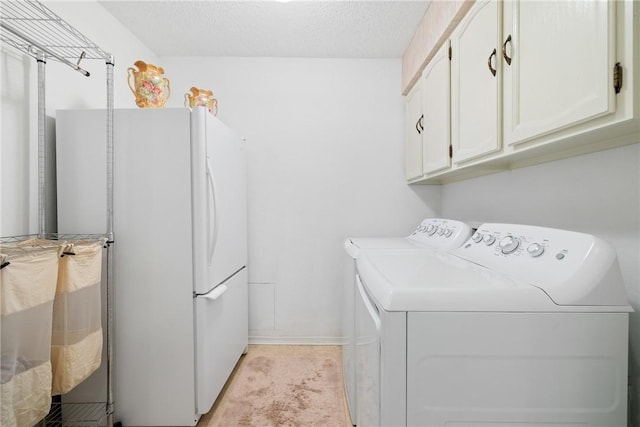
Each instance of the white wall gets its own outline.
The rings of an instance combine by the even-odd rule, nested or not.
[[[442,189],[442,212],[444,217],[458,217],[466,221],[485,222],[507,222],[540,225],[594,234],[609,242],[616,248],[628,295],[635,312],[630,315],[630,370],[634,387],[634,413],[629,425],[640,426],[639,402],[640,384],[640,145],[634,145],[600,152],[446,185]]]
[[[407,235],[420,220],[439,211],[439,187],[408,187],[403,182],[403,139],[404,101],[399,92],[400,60],[298,59],[272,58],[165,58],[159,59],[171,84],[173,94],[166,105],[180,107],[190,86],[212,89],[220,106],[218,117],[246,138],[248,151],[249,221],[250,331],[252,342],[337,342],[340,333],[343,265],[347,260],[341,245],[347,236]]]
[[[3,45],[0,51],[1,125],[2,137],[0,147],[1,166],[0,181],[2,188],[0,199],[0,236],[7,236],[34,233],[38,232],[37,180],[37,109],[38,103],[37,66],[35,60],[21,53],[12,47]],[[114,102],[116,107],[132,107],[132,96],[126,84],[127,68],[139,58],[153,63],[157,57],[95,1],[70,2],[46,2],[45,5],[103,49],[113,54],[115,59],[114,76]],[[49,139],[54,138],[52,122],[57,109],[76,108],[106,108],[106,66],[103,60],[84,60],[80,65],[91,73],[91,77],[85,77],[57,61],[48,59],[46,67],[46,106],[49,119]]]

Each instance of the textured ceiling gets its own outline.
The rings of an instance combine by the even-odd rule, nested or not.
[[[295,0],[286,3],[266,0],[258,1],[236,1],[220,0],[198,1],[124,1],[102,0],[101,4],[139,38],[146,45],[160,56],[233,56],[371,58],[397,58],[402,56],[427,9],[430,1],[380,0],[355,1],[351,0]]]

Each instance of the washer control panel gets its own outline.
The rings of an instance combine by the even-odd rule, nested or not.
[[[567,258],[569,254],[583,254],[591,248],[592,243],[589,235],[562,230],[531,226],[504,224],[483,224],[473,234],[463,247],[468,257],[472,258],[475,263],[502,264],[498,261],[490,261],[492,256],[511,260],[504,262],[518,263],[517,257],[541,258],[536,268],[540,268],[540,264],[549,262],[551,266],[558,267],[553,261],[562,261],[569,264],[572,259],[577,261],[581,257]]]
[[[459,221],[449,219],[431,218],[427,218],[420,223],[416,229],[408,238],[418,243],[432,247],[444,249],[449,249],[461,246],[471,235],[473,231],[469,225]]]
[[[626,294],[619,270],[616,253],[611,245],[592,235],[564,230],[525,225],[488,223],[480,226],[462,246],[449,252],[454,255],[495,271],[534,285],[542,289],[558,304],[593,304],[597,305],[618,304],[626,304]],[[604,292],[597,287],[607,287]]]

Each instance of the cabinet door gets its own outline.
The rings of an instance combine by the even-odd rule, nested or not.
[[[451,73],[453,162],[460,162],[478,157],[501,149],[499,114],[499,102],[501,87],[499,83],[501,73],[499,57],[497,51],[500,42],[501,4],[496,0],[482,0],[477,2],[464,18],[451,38],[452,48]]]
[[[446,42],[441,48],[425,69],[422,76],[422,105],[424,130],[422,135],[423,145],[423,170],[424,174],[438,171],[450,167],[450,156],[450,81],[449,42]]]
[[[615,58],[615,1],[588,1],[509,1],[504,3],[503,59],[504,99],[503,111],[504,139],[507,144],[515,144],[615,111],[615,95],[612,82],[612,75]],[[507,64],[506,57],[511,59],[511,65]]]
[[[419,80],[407,96],[406,105],[406,135],[405,158],[405,176],[407,180],[410,180],[421,177],[423,173],[422,166],[422,93]]]

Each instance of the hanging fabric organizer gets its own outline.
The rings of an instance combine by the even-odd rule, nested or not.
[[[0,300],[2,323],[2,425],[32,425],[46,416],[44,425],[106,425],[113,426],[114,402],[112,388],[112,328],[113,322],[112,279],[114,234],[113,229],[113,78],[114,58],[38,1],[0,1],[0,39],[4,45],[11,46],[37,60],[38,73],[38,235],[0,237],[0,257],[2,280]],[[104,235],[60,235],[47,230],[47,214],[45,202],[51,189],[47,177],[48,154],[46,135],[45,71],[47,60],[59,61],[89,78],[90,73],[82,68],[82,60],[103,60],[106,64],[107,107],[105,121],[106,143],[106,230]],[[100,362],[102,338],[100,290],[103,247],[106,248],[106,389],[106,401],[90,403],[55,403],[49,408],[52,394],[64,393],[86,377]],[[10,414],[4,407],[8,402],[14,410]],[[74,359],[81,358],[80,363],[70,363]],[[63,258],[65,250],[71,255]],[[34,393],[23,398],[22,394]],[[84,310],[77,309],[88,304]],[[54,422],[46,423],[50,417]]]
[[[51,338],[51,368],[52,372],[51,395],[57,395],[67,393],[97,369],[101,362],[103,336],[101,324],[101,281],[102,251],[105,239],[91,241],[73,240],[75,241],[33,239],[18,243],[20,249],[36,249],[45,247],[57,249],[59,255],[52,317]]]
[[[8,248],[2,247],[0,257],[5,268],[0,271],[0,280],[2,280],[2,291],[0,309],[2,351],[1,355],[2,375],[0,383],[2,406],[0,413],[0,426],[31,426],[46,416],[50,409],[52,372],[50,357],[50,350],[52,315],[58,268],[58,248],[22,250],[18,248]]]

